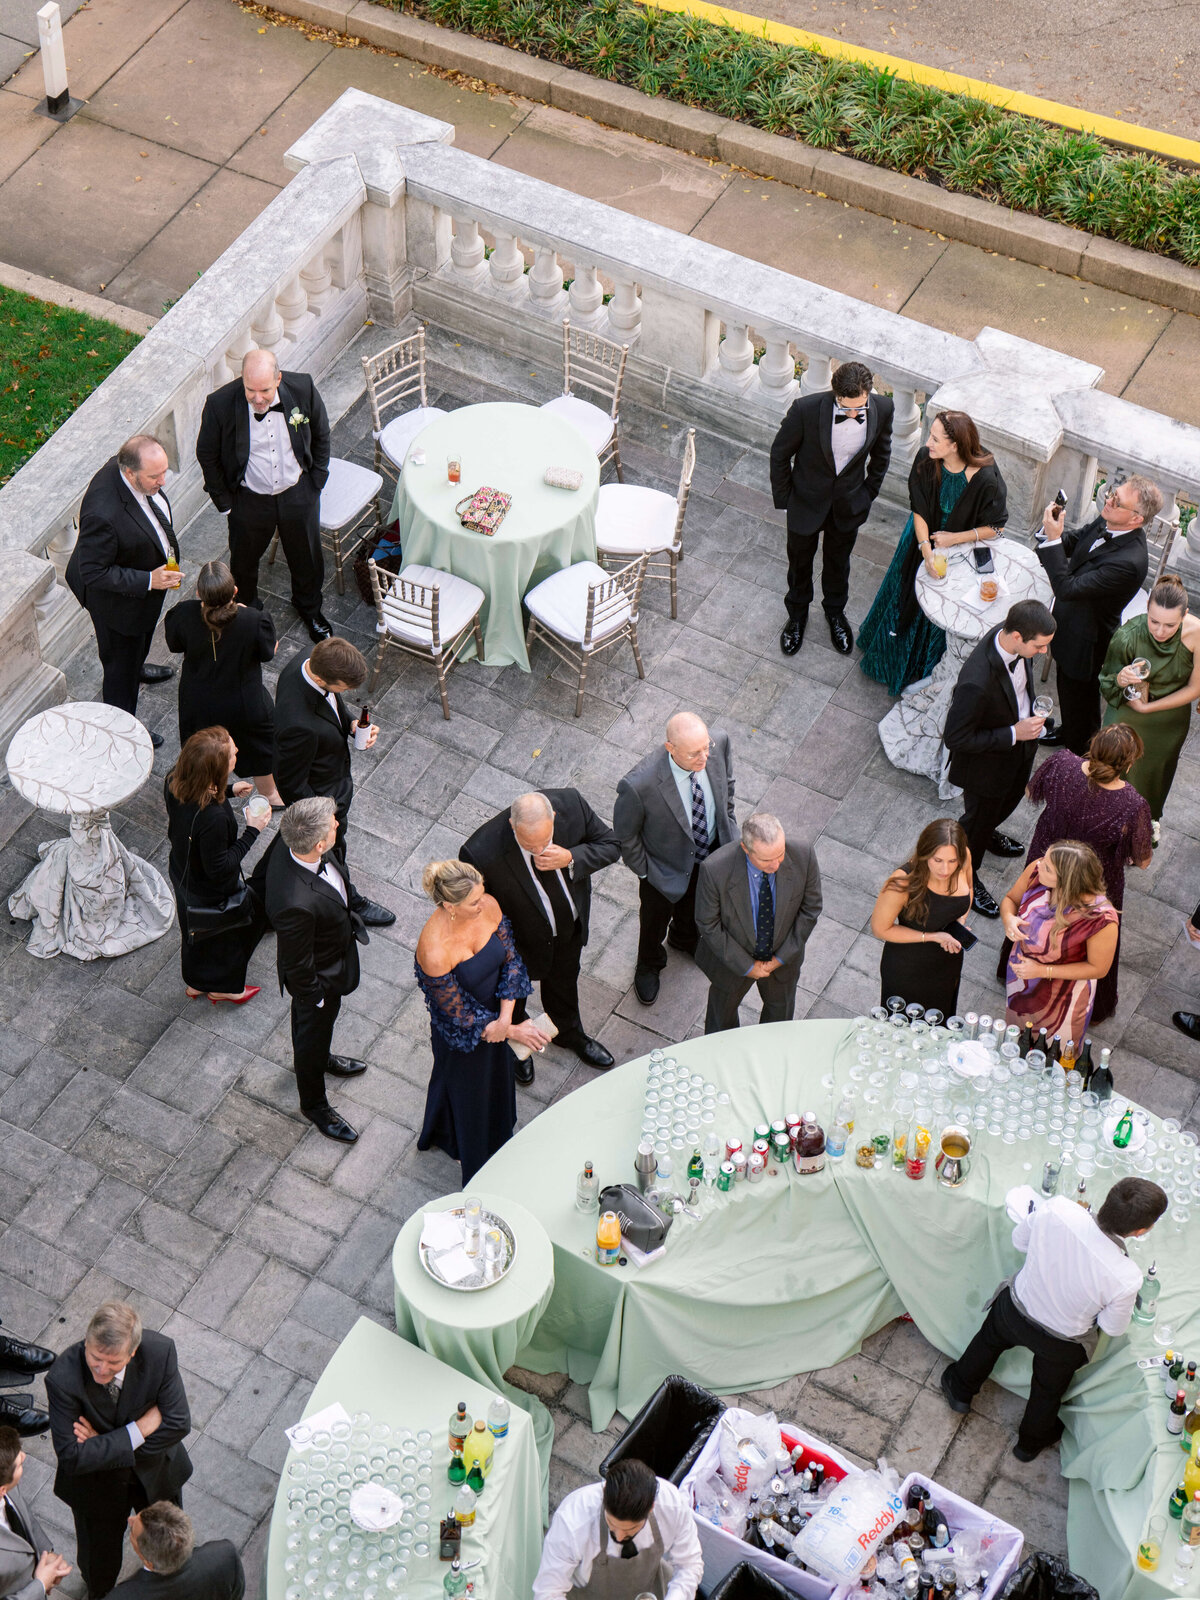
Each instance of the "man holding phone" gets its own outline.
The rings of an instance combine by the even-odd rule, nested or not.
[[[1145,477],[1134,476],[1111,485],[1098,516],[1078,529],[1065,530],[1065,507],[1056,501],[1045,510],[1043,521],[1045,541],[1036,551],[1053,589],[1056,629],[1051,653],[1056,664],[1060,719],[1058,730],[1042,735],[1041,744],[1066,747],[1082,757],[1101,722],[1098,678],[1112,636],[1126,606],[1141,587],[1147,575],[1148,561],[1145,527],[1162,509],[1163,493]]]

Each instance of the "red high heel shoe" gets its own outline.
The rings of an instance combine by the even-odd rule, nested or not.
[[[261,986],[248,986],[241,996],[228,998],[228,1003],[239,1005],[245,1004],[261,992]],[[213,1005],[220,1003],[219,998],[210,994],[208,997]],[[228,997],[219,997],[223,1000]]]

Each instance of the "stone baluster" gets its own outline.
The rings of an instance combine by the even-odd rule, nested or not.
[[[554,248],[546,246],[534,246],[534,262],[528,276],[530,309],[540,317],[556,321],[561,321],[568,299],[563,283],[563,272]]]
[[[228,378],[240,376],[244,357],[255,344],[249,328],[238,333],[225,350],[225,359],[228,369]]]
[[[451,260],[454,273],[459,280],[474,287],[481,286],[488,278],[488,269],[485,259],[485,247],[476,222],[472,219],[458,218],[451,248]]]
[[[755,382],[754,353],[746,325],[729,324],[726,328],[725,336],[718,347],[719,378],[724,386],[742,390],[751,386]]]
[[[569,313],[573,326],[594,329],[600,328],[607,319],[603,301],[603,289],[595,267],[576,262],[574,275],[569,290]]]
[[[1151,530],[1154,536],[1161,539],[1162,555],[1156,558],[1152,551],[1148,576],[1152,582],[1161,566],[1164,570],[1170,566],[1170,555],[1178,535],[1180,519],[1177,498],[1179,491],[1160,484],[1164,497],[1162,507],[1155,521],[1159,525]]]
[[[801,382],[801,393],[806,395],[830,389],[832,360],[827,356],[813,355],[808,357],[808,363]]]
[[[75,517],[69,517],[47,539],[45,547],[45,556],[53,565],[60,578],[62,577],[78,538],[78,525]],[[44,608],[50,601],[44,593],[39,602]]]
[[[496,233],[495,245],[488,261],[491,283],[496,293],[508,300],[523,299],[527,293],[524,270],[524,259],[515,236]]]
[[[921,413],[916,401],[915,390],[893,388],[894,407],[891,468],[902,467],[906,476],[920,445],[922,426]]]
[[[337,292],[333,289],[332,272],[323,249],[315,255],[300,272],[299,280],[306,296],[308,311],[319,317],[334,299]]]
[[[642,308],[636,285],[632,283],[619,282],[614,285],[614,295],[608,306],[609,324],[614,336],[622,343],[632,343],[640,331]]]
[[[261,349],[275,351],[283,341],[285,329],[282,318],[277,308],[276,297],[272,293],[259,307],[252,316],[250,331],[252,344]]]
[[[763,397],[779,405],[781,409],[790,404],[800,390],[795,373],[795,361],[789,339],[778,330],[770,330],[764,334],[765,352],[758,363],[758,374]]]
[[[275,307],[283,326],[284,337],[293,342],[297,340],[308,318],[308,304],[306,292],[298,274],[285,284],[276,296]]]

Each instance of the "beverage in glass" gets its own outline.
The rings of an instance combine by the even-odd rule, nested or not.
[[[932,554],[931,561],[935,577],[940,581],[946,577],[948,565],[946,553],[936,549]]]
[[[1151,673],[1151,664],[1146,658],[1137,657],[1128,664],[1128,670],[1138,679],[1139,683],[1147,680]],[[1124,695],[1126,699],[1131,700],[1139,697],[1139,689],[1137,684],[1125,686]]]
[[[461,481],[461,456],[457,453],[447,456],[447,476],[449,484],[458,485]]]

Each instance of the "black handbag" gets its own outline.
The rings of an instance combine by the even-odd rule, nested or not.
[[[614,1211],[619,1219],[622,1237],[638,1249],[648,1253],[662,1246],[674,1218],[666,1216],[655,1206],[651,1205],[638,1189],[628,1184],[619,1183],[605,1188],[599,1195],[599,1208],[601,1212]]]
[[[239,871],[239,887],[223,900],[212,904],[197,905],[189,902],[187,893],[189,880],[192,833],[190,829],[182,885],[188,944],[195,944],[253,923],[255,912],[254,892]]]

